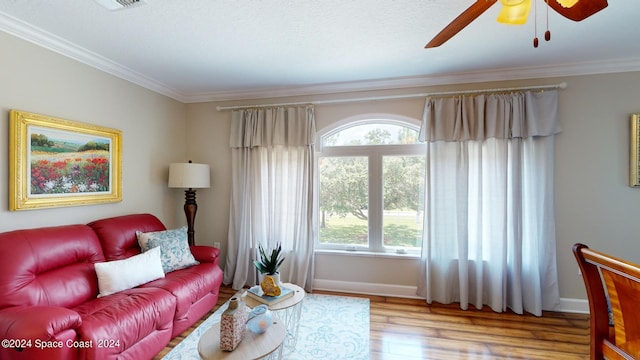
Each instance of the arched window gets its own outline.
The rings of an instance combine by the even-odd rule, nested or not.
[[[402,253],[418,252],[422,243],[425,165],[425,145],[418,142],[419,124],[417,120],[393,117],[374,117],[344,122],[319,134],[320,152],[318,159],[319,199],[318,203],[319,231],[318,249],[338,249],[354,251],[389,252]]]

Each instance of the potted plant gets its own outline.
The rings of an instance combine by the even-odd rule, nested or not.
[[[259,259],[252,262],[260,273],[264,275],[264,279],[260,283],[263,293],[268,296],[279,296],[281,293],[279,273],[278,270],[285,258],[282,253],[282,247],[280,243],[278,243],[277,247],[271,250],[270,254],[263,248],[262,244],[259,244]]]

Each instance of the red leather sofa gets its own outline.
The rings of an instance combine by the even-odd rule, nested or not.
[[[155,216],[148,214],[134,214],[98,220],[85,225],[69,225],[10,231],[0,235],[0,359],[150,359],[166,346],[170,340],[196,322],[216,304],[222,280],[222,272],[218,265],[219,249],[207,246],[190,246],[191,253],[200,264],[167,273],[163,277],[131,289],[100,297],[97,277],[94,263],[125,259],[141,253],[135,231],[148,232],[167,230]]]

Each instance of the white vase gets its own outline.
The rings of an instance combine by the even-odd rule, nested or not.
[[[259,273],[259,279],[258,279],[260,283],[268,276],[273,277],[273,278],[275,282],[278,286],[281,286],[282,284],[280,277],[280,273],[279,272],[275,272],[277,273],[273,275],[262,274],[264,273]]]
[[[280,273],[278,272],[272,275],[261,274],[260,284],[264,294],[268,296],[275,296],[274,290],[279,295],[282,285],[280,278]]]

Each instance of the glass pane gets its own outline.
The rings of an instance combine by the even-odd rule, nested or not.
[[[320,183],[320,244],[359,245],[368,246],[368,157],[323,157],[319,159]]]
[[[385,156],[383,160],[383,170],[384,206],[383,217],[384,247],[407,248],[421,247],[423,226],[424,196],[425,160],[424,156]]]
[[[323,146],[347,146],[370,145],[412,144],[417,143],[418,137],[418,131],[403,126],[391,124],[364,124],[351,127],[334,134],[323,139]]]

